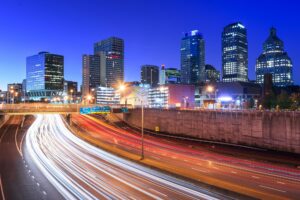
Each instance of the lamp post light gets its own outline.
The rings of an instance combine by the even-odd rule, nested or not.
[[[120,99],[123,95],[124,97],[124,92],[126,88],[127,87],[123,84],[122,83],[119,87],[120,95]],[[125,107],[127,107],[127,97],[125,97]]]
[[[213,109],[215,109],[215,104],[217,101],[217,95],[218,89],[215,89],[213,86],[209,85],[208,87],[207,85],[206,91],[210,93],[210,94],[213,93],[214,93],[214,100]],[[210,95],[210,99],[213,99],[211,97]]]
[[[86,97],[88,101],[88,104],[90,104],[91,99],[92,101],[92,97],[93,96],[89,95]]]
[[[73,94],[74,90],[72,89],[70,90],[71,96],[71,101],[69,102],[73,103]]]

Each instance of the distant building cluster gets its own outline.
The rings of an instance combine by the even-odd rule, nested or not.
[[[56,103],[60,102],[75,103],[120,104],[140,106],[144,105],[149,107],[162,108],[180,107],[189,108],[209,105],[214,107],[220,105],[224,107],[229,106],[243,107],[247,104],[255,102],[272,87],[288,87],[293,85],[293,63],[284,48],[284,43],[277,35],[276,29],[272,27],[269,35],[263,45],[263,50],[257,59],[255,67],[256,80],[248,80],[248,48],[247,29],[242,23],[238,22],[225,26],[221,35],[221,44],[222,60],[221,72],[212,65],[205,62],[205,37],[197,30],[193,30],[184,34],[180,43],[180,67],[168,67],[164,65],[144,64],[140,66],[140,80],[133,82],[124,82],[124,40],[117,37],[110,37],[93,44],[93,55],[83,54],[82,59],[82,82],[80,86],[74,81],[64,79],[64,56],[47,52],[43,52],[27,57],[26,62],[26,79],[21,83],[8,84],[7,91],[0,91],[0,102],[15,103],[26,101],[42,101]]]

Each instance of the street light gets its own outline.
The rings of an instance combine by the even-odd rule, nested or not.
[[[142,98],[137,97],[133,97],[133,99],[137,99],[141,101],[141,158],[139,159],[143,160],[144,158],[144,103],[143,98],[144,100],[145,95],[144,93],[140,93],[141,97]],[[131,99],[130,97],[129,99]]]
[[[124,92],[126,88],[127,87],[123,84],[120,84],[119,87],[120,94],[123,94],[120,96],[124,96]],[[127,99],[125,96],[125,107],[127,107]]]
[[[215,101],[213,105],[213,109],[215,109],[215,104],[217,100],[217,93],[218,89],[215,89],[213,86],[209,85],[206,87],[206,91],[210,93],[213,93],[214,91],[214,101]]]
[[[89,104],[90,104],[91,99],[92,101],[92,97],[93,96],[89,95],[85,98],[87,99]]]

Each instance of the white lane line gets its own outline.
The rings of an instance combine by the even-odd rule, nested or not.
[[[208,171],[194,168],[191,168],[194,170],[205,173],[208,173]]]
[[[250,176],[255,179],[260,179],[260,177],[254,176]]]
[[[279,184],[285,185],[285,183],[280,181],[277,181],[278,185]]]
[[[17,138],[19,127],[17,127],[15,134],[15,144],[18,151],[21,157],[22,157],[22,154],[17,142]]]
[[[22,158],[23,156],[23,151],[22,147],[24,139],[26,134],[23,134],[23,136],[20,143],[20,148],[19,146],[21,153]]]
[[[259,187],[260,187],[272,190],[284,193],[286,193],[286,191],[274,188],[262,185],[259,185]]]
[[[167,197],[167,195],[160,192],[151,188],[149,190],[153,192],[163,196],[166,197]]]
[[[231,171],[231,173],[236,174],[238,173],[235,171]]]
[[[0,175],[0,185],[1,191],[2,199],[5,200],[5,197],[3,189],[2,179]]]

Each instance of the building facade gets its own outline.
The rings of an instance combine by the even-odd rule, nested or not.
[[[10,103],[17,103],[21,102],[24,96],[23,90],[23,86],[22,83],[12,83],[7,85],[7,95],[8,95],[7,99],[8,99]]]
[[[187,84],[197,84],[205,81],[205,43],[203,37],[199,32],[198,30],[193,30],[193,31],[186,33],[184,37],[182,38],[181,43],[181,48],[180,50],[181,54],[181,82]]]
[[[64,93],[67,95],[76,96],[78,92],[78,83],[74,81],[70,81],[64,80]]]
[[[120,93],[117,89],[106,87],[98,87],[96,93],[96,102],[97,104],[108,105],[113,105],[120,104]]]
[[[40,52],[39,54],[31,56],[26,58],[26,88],[29,99],[33,100],[50,99],[54,96],[58,96],[62,94],[63,90],[64,72],[64,58],[62,55],[52,54],[45,52]]]
[[[124,40],[116,37],[111,37],[109,38],[101,41],[94,44],[94,54],[103,57],[104,55],[105,59],[101,62],[101,86],[106,87],[117,87],[119,84],[124,82]]]
[[[230,24],[225,27],[222,33],[222,82],[235,82],[237,81],[248,82],[248,52],[247,31],[245,26],[238,22],[236,23]]]
[[[154,65],[142,65],[141,68],[141,83],[144,84],[148,84],[152,87],[156,87],[158,85],[159,81],[159,67]]]
[[[205,66],[205,82],[219,82],[220,80],[220,71],[216,70],[216,68],[214,66],[207,64]]]
[[[175,68],[165,68],[165,66],[162,66],[160,73],[160,83],[161,85],[168,84],[177,84],[181,83],[181,73],[179,69]]]
[[[85,97],[90,94],[92,90],[96,90],[96,88],[100,86],[100,82],[101,66],[100,67],[101,60],[101,56],[97,55],[83,55],[82,60],[82,96]]]
[[[194,108],[194,104],[195,102],[194,98],[195,92],[195,87],[194,85],[174,84],[165,84],[167,85],[157,87],[155,88],[150,88],[148,94],[148,106],[151,108]]]
[[[284,45],[283,41],[278,38],[276,32],[276,28],[270,28],[270,34],[266,41],[264,42],[263,47],[263,52],[258,58],[256,62],[256,80],[258,84],[263,84],[264,80],[264,74],[268,73],[272,74],[272,78],[274,86],[283,87],[288,86],[293,84],[293,69],[292,62],[289,56],[284,50]]]

